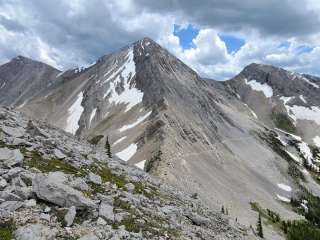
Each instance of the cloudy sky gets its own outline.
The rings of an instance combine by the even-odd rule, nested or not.
[[[48,63],[62,70],[87,64],[104,55],[146,36],[150,37],[168,49],[196,70],[200,75],[220,80],[234,76],[246,65],[253,62],[271,64],[298,72],[320,75],[320,0],[314,0],[168,0],[18,0],[0,0],[0,64],[4,63],[17,55],[22,55]]]

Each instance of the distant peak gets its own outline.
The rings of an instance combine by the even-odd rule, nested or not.
[[[12,62],[24,63],[28,63],[33,62],[33,60],[29,58],[19,55],[18,56],[13,58],[11,61]]]

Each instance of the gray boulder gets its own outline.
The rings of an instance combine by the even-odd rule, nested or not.
[[[76,207],[72,206],[73,207],[70,207],[67,213],[64,218],[64,220],[66,224],[67,227],[71,226],[73,224],[76,214]]]
[[[65,154],[58,149],[54,149],[53,153],[57,159],[63,159],[67,157]]]
[[[12,137],[19,138],[24,136],[25,134],[25,130],[23,128],[19,127],[13,127],[3,126],[2,129],[3,132],[8,135]]]
[[[54,240],[57,233],[57,231],[56,229],[52,229],[48,227],[41,224],[34,224],[32,225],[31,225],[20,227],[15,231],[15,236],[16,240]]]
[[[0,204],[0,209],[5,210],[10,212],[14,212],[15,211],[21,207],[23,206],[23,202],[19,201],[6,201]]]
[[[17,149],[11,150],[7,148],[0,148],[0,161],[3,166],[9,168],[11,168],[16,165],[22,162],[24,158],[24,157],[21,153],[19,149]]]
[[[96,236],[92,233],[85,235],[79,238],[78,240],[99,240],[97,236]]]
[[[85,197],[81,192],[76,190],[62,182],[59,179],[41,174],[37,174],[33,180],[32,183],[33,192],[37,195],[37,197],[43,200],[53,203],[62,207],[69,207],[74,206],[80,209],[89,208],[95,208],[96,206],[94,202],[88,198]]]
[[[105,219],[106,220],[114,221],[114,219],[113,206],[110,205],[104,202],[103,201],[100,205],[99,210],[99,216]]]
[[[100,176],[95,174],[91,172],[90,172],[88,176],[89,183],[90,182],[91,182],[95,184],[99,184],[98,185],[102,184],[102,180]]]

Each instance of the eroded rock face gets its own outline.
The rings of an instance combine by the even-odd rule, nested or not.
[[[59,179],[41,174],[37,174],[33,180],[32,183],[33,192],[37,195],[37,197],[43,200],[53,203],[62,207],[70,207],[74,206],[80,209],[87,208],[95,208],[96,204],[90,199],[85,197],[82,193],[67,185],[60,181]]]

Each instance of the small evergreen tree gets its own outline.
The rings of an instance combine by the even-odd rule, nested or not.
[[[225,211],[224,206],[222,206],[221,211],[222,214],[225,214]]]
[[[107,135],[105,147],[106,148],[108,157],[111,158],[112,157],[111,148],[108,138],[108,137]]]
[[[261,238],[265,237],[263,235],[263,230],[262,226],[261,215],[259,214],[257,225],[257,233],[260,238]]]

